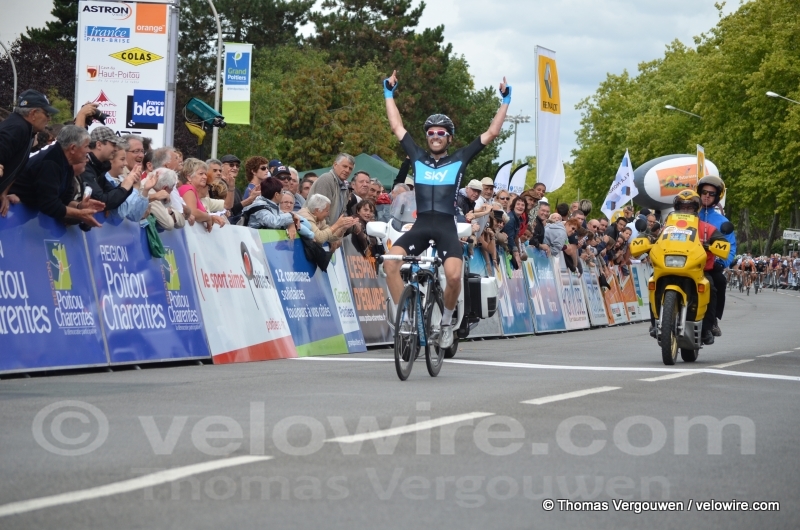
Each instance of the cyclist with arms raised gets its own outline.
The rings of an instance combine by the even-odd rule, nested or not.
[[[447,116],[440,114],[431,115],[424,124],[428,151],[418,147],[403,125],[401,116],[394,100],[394,93],[397,87],[396,71],[384,81],[384,92],[388,119],[393,132],[400,141],[414,168],[414,187],[417,209],[417,218],[412,228],[394,243],[388,254],[401,255],[420,255],[429,245],[429,241],[433,240],[442,259],[446,280],[441,332],[439,348],[449,348],[453,341],[452,319],[461,289],[463,263],[462,258],[462,246],[457,234],[455,219],[455,196],[466,167],[470,160],[499,135],[510,103],[511,89],[504,79],[499,88],[502,98],[502,104],[487,130],[467,146],[451,154],[447,152],[454,134],[454,124]],[[402,293],[403,283],[400,274],[401,261],[385,261],[384,267],[393,304],[397,303]]]

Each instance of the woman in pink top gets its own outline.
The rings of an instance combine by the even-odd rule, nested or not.
[[[204,161],[194,158],[189,158],[184,161],[183,168],[180,173],[180,179],[183,184],[177,189],[186,204],[184,208],[188,208],[196,221],[200,222],[206,225],[207,230],[210,231],[215,223],[221,226],[225,224],[226,220],[223,217],[210,215],[200,200],[200,194],[197,188],[205,188],[207,180],[207,172],[208,168]]]

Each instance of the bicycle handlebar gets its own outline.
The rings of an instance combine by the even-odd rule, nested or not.
[[[441,265],[441,259],[438,257],[414,256],[404,256],[398,255],[388,254],[377,257],[377,262],[381,263],[386,260],[391,260],[402,261],[408,263],[433,263],[437,265]]]

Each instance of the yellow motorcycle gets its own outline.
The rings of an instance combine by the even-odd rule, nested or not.
[[[648,280],[649,300],[652,313],[656,319],[657,340],[662,350],[662,359],[665,365],[675,365],[679,347],[683,362],[695,362],[702,347],[702,325],[711,294],[711,285],[703,273],[708,257],[699,232],[699,218],[695,215],[673,212],[666,221],[662,233],[652,241],[648,236],[638,237],[632,241],[630,247],[632,256],[637,257],[648,252],[655,274]],[[730,251],[730,244],[723,240],[716,240],[708,244],[708,250],[715,256],[726,259]]]

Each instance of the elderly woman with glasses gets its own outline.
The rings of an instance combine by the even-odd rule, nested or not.
[[[185,218],[183,214],[182,209],[174,208],[171,199],[171,193],[178,181],[178,177],[175,171],[165,168],[159,168],[152,173],[152,177],[156,179],[155,184],[149,192],[150,208],[150,213],[155,216],[157,224],[165,230],[179,229],[185,227]]]
[[[325,196],[320,194],[314,194],[309,196],[305,206],[298,213],[298,215],[308,220],[311,225],[315,242],[322,244],[328,242],[331,246],[331,252],[340,246],[342,238],[347,230],[356,223],[354,218],[346,216],[342,216],[335,222],[332,225],[328,225],[326,219],[330,213],[331,207],[331,200]]]

